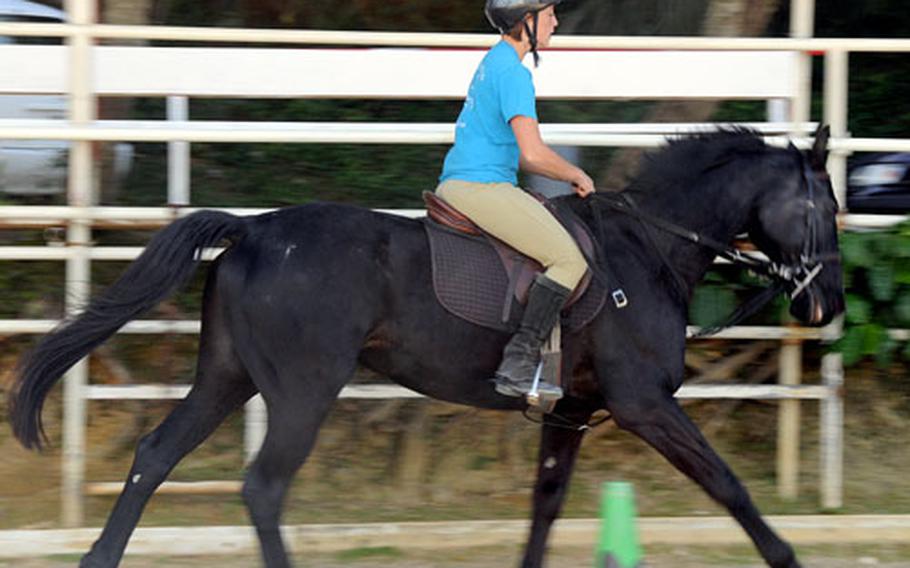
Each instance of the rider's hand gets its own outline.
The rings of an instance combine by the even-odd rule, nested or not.
[[[595,192],[594,182],[584,171],[579,170],[578,174],[572,181],[573,188],[576,194],[581,197],[584,198]]]

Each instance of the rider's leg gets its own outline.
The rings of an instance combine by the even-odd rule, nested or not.
[[[522,190],[510,184],[482,184],[447,180],[436,189],[439,195],[487,232],[541,263],[546,271],[536,279],[529,293],[528,303],[519,330],[506,346],[502,363],[497,371],[497,391],[510,396],[522,396],[530,390],[540,356],[540,347],[558,320],[560,311],[567,297],[582,278],[587,268],[586,261],[571,236],[540,202]],[[552,399],[561,397],[562,393],[558,386],[542,383],[539,388],[542,397]]]
[[[535,374],[540,360],[541,348],[558,319],[562,307],[572,290],[564,287],[542,274],[536,278],[529,292],[528,300],[519,329],[505,346],[502,360],[496,372],[495,384],[497,392],[509,396],[523,396],[531,390]],[[562,391],[558,386],[547,383],[539,383],[538,388],[540,398],[557,399],[562,397]]]

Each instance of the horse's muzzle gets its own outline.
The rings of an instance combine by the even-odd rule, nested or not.
[[[845,308],[841,268],[838,262],[827,266],[806,286],[797,294],[792,296],[790,313],[802,323],[811,326],[823,326],[829,324],[835,317],[843,312]]]

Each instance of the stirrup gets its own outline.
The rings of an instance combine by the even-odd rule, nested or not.
[[[563,391],[559,386],[542,381],[543,360],[537,366],[534,377],[531,381],[513,381],[498,374],[493,380],[496,391],[505,396],[524,397],[529,405],[548,411],[557,401],[563,397]],[[546,386],[542,391],[541,386]]]
[[[546,408],[547,406],[551,410],[556,401],[562,398],[563,394],[562,388],[555,385],[550,385],[554,388],[552,394],[545,392],[541,393],[539,389],[544,366],[544,362],[542,358],[537,367],[531,388],[525,396],[527,403],[531,406],[541,408],[546,412],[550,412]],[[558,396],[555,395],[557,390],[559,391]]]

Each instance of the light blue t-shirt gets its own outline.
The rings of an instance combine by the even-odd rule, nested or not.
[[[519,115],[537,119],[534,87],[531,72],[523,66],[514,47],[502,40],[488,51],[475,73],[462,110],[456,123],[455,143],[446,156],[440,181],[451,179],[473,182],[490,183],[507,182],[517,186],[517,173],[519,165],[519,147],[509,121]]]

